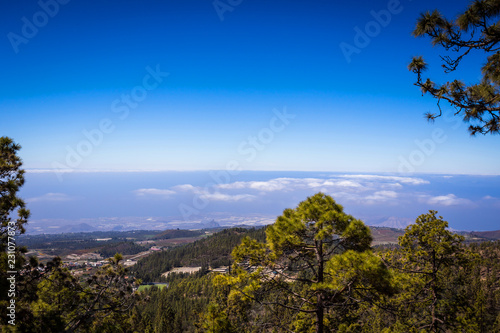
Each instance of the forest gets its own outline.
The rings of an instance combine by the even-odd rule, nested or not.
[[[285,219],[286,213],[265,230],[266,240],[262,241],[261,231],[247,231],[243,240],[232,252],[232,268],[230,274],[215,274],[204,271],[189,276],[185,275],[168,276],[169,287],[161,290],[154,287],[144,292],[149,298],[148,306],[135,308],[134,315],[141,320],[140,329],[149,332],[480,332],[495,332],[500,330],[500,241],[490,241],[465,243],[464,238],[447,230],[447,223],[432,211],[419,217],[415,224],[410,225],[395,246],[369,247],[370,233],[359,221],[340,212],[335,226],[321,216],[332,214],[331,208],[323,211],[319,208],[326,201],[335,206],[329,197],[319,194],[304,201]],[[214,234],[211,244],[215,244],[237,230],[227,230],[222,234]],[[308,252],[321,242],[324,258],[320,259]],[[337,228],[339,224],[344,224],[345,231],[338,237],[332,236],[330,227]],[[319,309],[323,325],[317,328]],[[299,213],[303,220],[295,220],[295,213]],[[323,264],[323,278],[318,279]]]
[[[277,216],[274,223],[261,228],[231,228],[209,235],[202,231],[173,230],[155,233],[143,231],[135,235],[163,240],[179,237],[200,237],[192,243],[151,254],[132,267],[123,265],[123,254],[137,253],[146,249],[118,233],[104,246],[95,238],[99,233],[83,235],[77,243],[73,235],[64,234],[53,237],[58,246],[73,250],[101,247],[101,253],[108,257],[106,264],[87,275],[77,275],[64,266],[60,256],[43,263],[36,257],[26,255],[30,247],[51,249],[43,236],[22,236],[28,227],[31,211],[19,192],[25,183],[25,172],[19,152],[22,147],[9,137],[0,138],[0,323],[2,332],[132,332],[143,333],[206,332],[246,332],[345,333],[500,332],[500,241],[482,238],[479,232],[466,239],[463,235],[450,229],[448,221],[435,210],[423,212],[401,232],[397,244],[375,244],[371,229],[360,219],[346,212],[339,199],[316,188]],[[500,23],[500,0],[473,1],[455,20],[446,19],[438,10],[422,13],[412,34],[416,37],[430,37],[432,45],[454,53],[439,56],[446,74],[455,71],[470,51],[482,51],[488,56],[482,67],[479,84],[467,84],[459,79],[439,84],[424,75],[429,66],[422,56],[413,57],[407,68],[415,77],[414,85],[437,101],[435,112],[430,111],[424,116],[432,122],[443,116],[443,104],[447,103],[455,117],[468,124],[468,132],[474,136],[500,134]],[[133,192],[139,197],[152,193],[166,198],[178,192],[144,187]],[[100,123],[99,139],[99,143],[116,126],[105,118]],[[176,267],[202,267],[194,273],[162,274]],[[249,199],[254,195],[233,196],[209,193],[223,199]],[[161,82],[169,73],[161,72],[157,64],[156,71]],[[194,198],[209,201],[207,192]],[[390,196],[398,196],[395,191],[379,191]],[[131,92],[143,90],[146,99],[147,90],[138,86]],[[224,9],[231,12],[234,8],[223,3]],[[446,197],[464,203],[449,193]],[[161,289],[152,282],[163,282]],[[258,133],[273,133],[265,128]],[[65,196],[55,196],[60,199],[72,200]],[[252,186],[263,187],[257,181]],[[95,148],[88,143],[89,151]]]
[[[228,266],[232,263],[230,255],[233,248],[238,245],[245,236],[249,236],[261,240],[265,238],[264,229],[253,229],[235,228],[224,230],[217,233],[215,237],[209,237],[181,247],[174,248],[166,252],[155,253],[141,260],[132,269],[132,273],[145,282],[161,281],[161,274],[168,271],[174,267],[189,266],[201,266],[204,272],[209,268],[216,268],[222,266]]]
[[[114,252],[113,248],[119,248],[123,251],[119,251],[122,254],[134,254],[148,249],[133,243],[129,239],[140,240],[146,240],[160,233],[157,231],[145,231],[136,230],[138,231],[114,232],[116,231],[100,232],[93,232],[87,233],[83,232],[75,233],[50,234],[32,235],[20,235],[17,239],[18,245],[23,246],[29,249],[37,249],[46,251],[47,253],[56,252],[60,257],[64,253],[71,253],[80,250],[95,250],[105,256],[113,256],[117,251]],[[121,252],[125,251],[130,253]]]

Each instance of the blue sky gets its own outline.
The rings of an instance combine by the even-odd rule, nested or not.
[[[315,178],[328,182],[328,172],[389,175],[393,177],[419,177],[423,174],[500,175],[499,136],[469,137],[466,124],[451,116],[428,124],[422,114],[436,111],[436,102],[413,85],[415,78],[406,68],[413,55],[424,55],[430,66],[430,76],[440,81],[460,78],[469,84],[478,81],[484,54],[471,54],[455,74],[442,75],[439,60],[440,49],[431,47],[428,39],[415,39],[410,34],[421,11],[438,8],[449,17],[455,17],[469,1],[294,1],[232,0],[134,1],[18,0],[0,4],[1,35],[0,50],[0,134],[14,138],[23,148],[20,154],[30,174],[24,194],[28,198],[35,218],[117,216],[116,212],[144,199],[161,197],[128,212],[139,216],[177,214],[180,201],[193,199],[172,188],[179,185],[203,186],[198,173],[186,173],[174,184],[141,183],[129,174],[116,173],[120,180],[131,179],[123,188],[125,198],[118,189],[98,197],[86,184],[100,185],[103,173],[77,175],[73,172],[92,172],[159,171],[231,170],[278,171],[272,174],[253,174],[246,179],[232,178],[227,183],[263,181],[281,184],[283,178]],[[380,185],[360,183],[363,189],[357,196],[326,186],[327,190],[345,199],[348,206],[363,216],[377,215],[413,218],[433,207],[446,209],[462,228],[477,212],[484,211],[483,228],[495,228],[498,221],[498,195],[492,186],[475,187],[477,178],[454,178],[456,188],[447,188],[441,181],[427,180],[432,188],[404,187],[401,193]],[[299,180],[293,195],[269,197],[268,206],[252,197],[259,194],[246,185],[239,188],[218,188],[220,195],[211,199],[228,204],[214,208],[235,212],[254,211],[260,207],[271,215],[297,203],[317,187],[306,186]],[[288,171],[321,172],[313,174],[286,176]],[[139,173],[144,180],[158,175]],[[180,197],[175,203],[170,202],[173,192]],[[364,204],[371,201],[389,203],[385,205]],[[396,210],[381,214],[384,207]],[[110,187],[120,183],[109,180]],[[498,184],[494,176],[490,184]]]
[[[411,38],[410,33],[420,12],[438,7],[452,17],[468,2],[394,1],[236,1],[220,18],[212,1],[42,1],[54,16],[44,14],[40,5],[33,1],[3,2],[1,13],[3,38],[0,47],[2,73],[0,95],[1,133],[12,137],[23,146],[22,155],[26,168],[60,168],[104,170],[190,170],[223,169],[229,160],[245,158],[238,151],[239,146],[268,127],[275,110],[285,109],[296,117],[263,148],[255,159],[241,164],[246,170],[299,170],[324,171],[399,172],[402,161],[414,155],[415,172],[438,173],[499,174],[498,137],[470,137],[462,122],[439,120],[432,126],[423,119],[423,113],[437,109],[431,97],[422,97],[406,67],[412,55],[425,54],[436,77],[441,78],[437,49],[430,48],[428,40]],[[374,31],[368,42],[346,58],[340,46],[343,42],[356,47],[356,27],[364,31],[376,20],[372,13],[389,10],[396,12]],[[415,152],[422,149],[414,142],[431,139],[435,128],[443,130],[445,139],[420,163]],[[144,78],[149,75],[147,68],[170,74],[147,83],[156,87],[144,91]],[[466,65],[460,75],[473,82],[479,74],[479,66]],[[96,134],[102,120],[108,121],[110,133]],[[26,27],[26,21],[39,24],[35,34]],[[127,105],[123,98],[128,95],[139,99]],[[69,156],[79,149],[81,159]],[[95,133],[93,143],[85,134]]]

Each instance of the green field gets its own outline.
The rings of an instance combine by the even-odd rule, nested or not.
[[[167,287],[168,284],[164,283],[160,284],[150,285],[141,285],[138,287],[138,291],[141,292],[146,290],[154,286],[158,287],[160,289],[164,289],[162,288]]]

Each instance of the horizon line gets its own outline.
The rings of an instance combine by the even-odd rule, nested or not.
[[[229,172],[228,170],[222,169],[125,169],[121,170],[111,169],[61,169],[39,168],[28,168],[23,170],[27,173],[87,173],[149,173],[172,172],[203,172],[224,171]],[[463,176],[500,176],[500,173],[493,174],[493,173],[476,174],[468,173],[455,173],[433,172],[425,172],[405,173],[386,171],[348,171],[314,170],[278,170],[274,169],[258,170],[247,169],[245,170],[238,170],[238,173],[243,172],[300,172],[323,173],[350,174],[348,175],[367,174],[371,175],[376,174],[385,174],[396,175],[405,177],[409,177],[417,175]]]

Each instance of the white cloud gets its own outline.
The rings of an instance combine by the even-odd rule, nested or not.
[[[185,184],[181,185],[174,186],[169,189],[154,189],[156,188],[142,189],[132,191],[138,196],[144,196],[149,195],[161,197],[165,198],[169,198],[177,194],[189,192],[196,195],[200,198],[212,201],[223,201],[230,202],[241,201],[246,200],[246,201],[255,199],[256,196],[249,194],[227,194],[218,192],[210,193],[209,191],[205,191],[203,188],[194,186],[189,184]]]
[[[66,202],[76,200],[76,198],[63,193],[48,193],[41,196],[30,198],[29,197],[26,201],[31,203],[36,202]]]
[[[433,204],[446,206],[467,205],[471,205],[472,203],[470,200],[466,199],[460,198],[453,194],[447,194],[449,195],[436,196],[427,198],[426,202],[429,204]]]
[[[200,198],[209,200],[214,201],[224,201],[228,202],[235,201],[248,201],[252,200],[256,198],[256,196],[247,194],[242,194],[232,195],[217,192],[213,193],[204,193],[200,194]]]
[[[229,183],[225,184],[221,184],[217,185],[217,188],[222,189],[227,189],[231,190],[236,189],[244,189],[249,187],[249,185],[248,184],[252,182],[244,182],[240,181],[240,182]]]
[[[247,194],[255,194],[251,191],[258,191],[260,196],[277,192],[310,191],[320,191],[329,194],[339,200],[356,202],[359,204],[372,204],[376,202],[395,202],[400,196],[397,191],[403,189],[404,185],[423,184],[428,182],[418,178],[387,176],[357,175],[342,175],[337,178],[332,177],[324,179],[318,178],[277,178],[266,181],[259,181],[237,182],[226,184],[221,184],[216,187],[223,192],[228,191],[236,191],[241,195],[243,191]],[[352,176],[352,180],[347,178]]]
[[[182,184],[184,185],[179,185],[171,187],[174,191],[195,191],[196,189],[197,188],[190,184]]]
[[[249,181],[248,188],[260,191],[269,192],[286,190],[287,187],[290,186],[290,180],[285,178],[281,178],[279,179],[275,179],[268,181],[258,181],[250,182]]]
[[[367,200],[381,201],[385,201],[390,199],[394,199],[398,197],[398,195],[396,192],[392,191],[378,191],[374,193],[373,194],[366,197]]]
[[[489,195],[487,195],[482,198],[483,202],[486,201],[484,202],[488,205],[493,205],[495,207],[500,207],[500,199]]]
[[[362,185],[357,182],[348,180],[319,179],[317,178],[277,178],[266,181],[259,181],[237,182],[226,184],[222,184],[218,185],[218,188],[227,190],[248,189],[264,192],[283,191],[291,191],[303,189],[312,189],[335,188],[348,188],[359,189],[363,187]]]
[[[138,196],[154,195],[155,196],[169,197],[174,194],[176,194],[176,192],[171,190],[165,189],[160,189],[151,188],[147,189],[142,189],[134,190],[133,192]]]
[[[344,180],[340,181],[338,181],[332,185],[336,186],[345,187],[358,188],[363,187],[360,183],[349,180]],[[328,182],[327,182],[325,183],[330,183]]]
[[[380,188],[400,189],[404,188],[402,187],[404,186],[399,183],[383,183],[379,185],[382,187]]]
[[[290,186],[294,179],[286,178],[278,178],[276,179],[272,179],[268,181],[259,181],[237,182],[225,184],[221,184],[217,186],[219,189],[232,190],[247,189],[251,189],[266,192],[280,191],[290,189]]]

